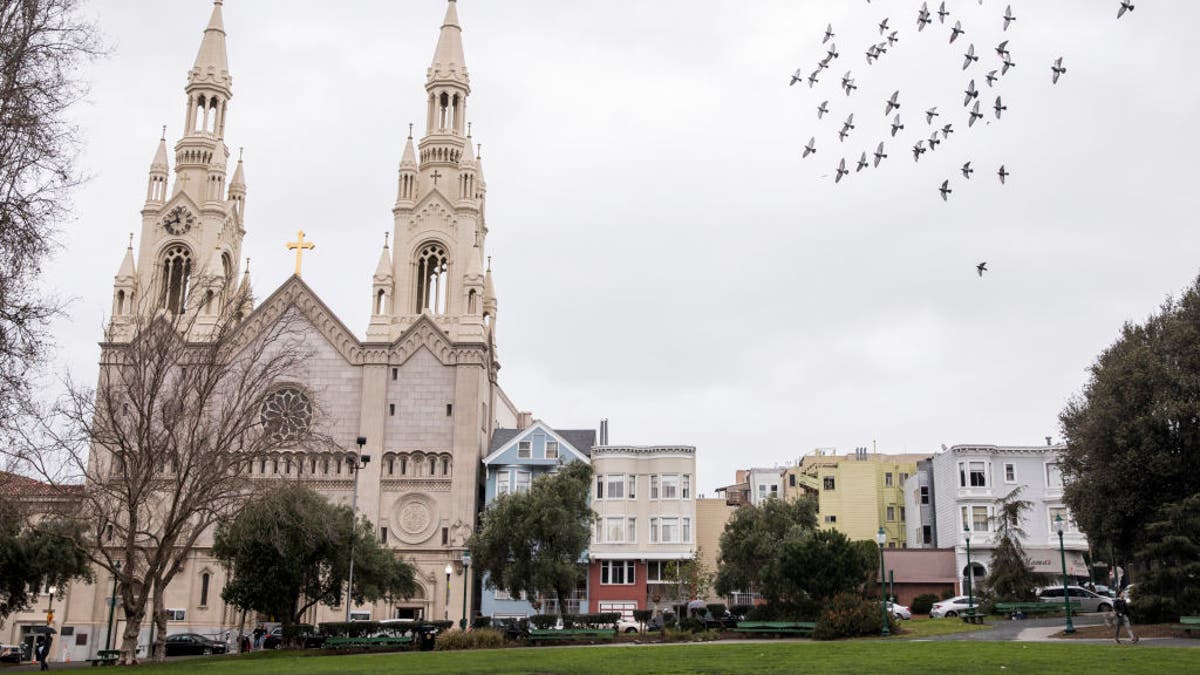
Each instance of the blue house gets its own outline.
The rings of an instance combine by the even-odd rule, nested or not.
[[[590,450],[595,444],[597,433],[593,430],[556,430],[536,419],[530,426],[522,429],[499,428],[494,431],[487,455],[482,461],[485,472],[485,508],[502,495],[527,491],[536,477],[557,471],[558,467],[570,462],[579,461],[590,463]],[[486,575],[481,583],[479,614],[496,618],[518,618],[558,610],[554,607],[545,607],[535,610],[527,598],[511,598],[507,592],[490,588]],[[567,602],[567,613],[585,613],[587,609],[586,580]]]

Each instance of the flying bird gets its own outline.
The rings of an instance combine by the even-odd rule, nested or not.
[[[953,132],[952,124],[945,124],[942,130],[943,139],[948,139]]]
[[[983,113],[980,112],[980,102],[976,101],[975,105],[969,114],[969,122],[968,126],[972,127],[976,120],[984,117]]]
[[[965,91],[964,106],[969,105],[972,99],[978,99],[978,91],[976,90],[974,78],[969,83],[968,87]]]
[[[937,145],[941,143],[942,141],[938,139],[938,132],[936,129],[931,135],[929,141],[929,147],[931,151],[935,151]]]
[[[996,74],[998,72],[995,70],[990,70],[986,76],[987,84],[989,87],[993,86],[995,82],[999,79]]]
[[[952,30],[949,42],[954,43],[957,38],[960,34],[964,34],[966,31],[961,28],[961,22],[956,20],[956,23]]]
[[[888,18],[884,18],[878,26],[880,31],[880,34],[883,35],[887,32],[888,26]]]
[[[1062,65],[1063,57],[1058,57],[1055,61],[1052,70],[1053,74],[1052,79],[1053,84],[1057,84],[1058,81],[1061,75],[1063,75],[1068,70]]]
[[[964,56],[963,70],[966,70],[973,62],[977,62],[979,58],[975,53],[975,48],[972,42]]]
[[[827,42],[832,38],[835,37],[835,33],[833,32],[831,24],[828,24],[823,38],[822,43],[823,44]]]
[[[843,76],[842,81],[842,87],[845,91],[847,96],[855,89],[857,89],[851,76],[851,71],[847,71],[847,73]]]
[[[888,34],[887,38],[887,42],[891,45],[895,45],[899,40],[897,36],[898,32],[894,30]]]
[[[828,112],[828,100],[823,101],[817,109],[818,119],[822,119],[823,115]]]
[[[891,127],[891,136],[894,137],[899,130],[903,130],[905,128],[900,119],[900,115],[898,113],[894,118]]]
[[[922,7],[919,11],[917,21],[918,31],[921,32],[925,26],[931,23],[931,17],[927,7],[927,3],[923,3]]]
[[[1007,58],[1009,54],[1007,47],[1009,41],[1005,40],[998,45],[995,49],[996,53],[1003,58]]]
[[[826,62],[828,62],[828,60],[838,58],[840,54],[837,50],[836,44],[834,43],[827,49]]]
[[[807,79],[810,89],[815,84],[819,82],[818,76],[820,69],[816,70],[811,73]]]
[[[886,159],[888,155],[884,153],[884,143],[880,142],[874,154],[874,168],[878,168],[879,165],[882,159]]]
[[[815,137],[812,137],[808,143],[804,148],[802,158],[807,158],[810,154],[814,154],[816,152],[815,143]]]
[[[1001,165],[998,171],[998,175],[1001,183],[1006,185],[1006,180],[1010,173],[1006,171],[1005,165]]]
[[[890,114],[894,110],[898,109],[902,106],[898,101],[899,92],[897,89],[885,103],[885,116]]]
[[[987,261],[979,263],[976,267],[976,271],[977,269],[978,276],[982,278],[983,274],[988,270],[987,265]]]
[[[868,65],[872,64],[874,59],[878,59],[879,55],[878,49],[876,45],[870,45],[865,53]]]
[[[943,201],[948,201],[948,195],[954,191],[949,188],[949,183],[948,179],[944,180],[939,189],[939,192]]]
[[[798,82],[804,79],[803,73],[801,68],[797,68],[791,78],[789,86],[794,86]]]
[[[918,141],[913,148],[914,161],[919,161],[919,157],[927,151],[924,147],[924,141]]]
[[[836,174],[835,183],[839,183],[842,177],[848,174],[849,172],[845,167],[845,159],[841,158]]]
[[[1118,11],[1117,18],[1119,19],[1128,11],[1132,11],[1136,8],[1133,3],[1126,0],[1122,0]]]
[[[1011,5],[1007,5],[1005,13],[1003,18],[1004,20],[1004,24],[1003,28],[1006,32],[1011,22],[1015,21],[1016,17],[1012,13],[1012,9]]]
[[[1008,110],[1007,106],[1003,105],[1001,97],[997,95],[993,108],[995,112],[995,115],[998,120],[1001,119],[1002,112]]]
[[[946,8],[944,0],[940,5],[938,12],[940,22],[944,24],[946,17],[950,15],[950,12]]]
[[[927,124],[932,124],[933,118],[939,116],[939,114],[937,111],[937,105],[925,111],[925,115],[927,120]]]
[[[840,142],[847,138],[850,130],[855,129],[853,122],[854,113],[851,113],[845,121],[841,129],[838,134]]]
[[[1001,71],[1001,75],[1007,74],[1008,70],[1012,68],[1016,65],[1007,55],[1004,60],[1003,65]]]
[[[974,170],[971,166],[971,162],[969,161],[962,166],[961,171],[965,179],[969,180],[974,172]]]
[[[860,172],[869,165],[866,151],[864,151],[858,161],[855,173]]]

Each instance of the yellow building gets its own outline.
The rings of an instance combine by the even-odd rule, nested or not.
[[[888,547],[903,548],[907,546],[903,482],[916,471],[916,461],[929,458],[924,454],[883,454],[860,448],[854,452],[841,455],[825,450],[817,450],[803,457],[799,464],[786,470],[783,477],[783,495],[785,499],[795,499],[804,495],[814,495],[818,500],[820,526],[838,530],[854,540],[873,539],[881,525],[887,534]]]
[[[715,575],[719,568],[718,561],[720,550],[720,539],[727,523],[738,507],[728,504],[725,498],[701,498],[696,500],[696,519],[697,523],[696,538],[697,556],[707,571]],[[716,594],[715,589],[710,587],[707,597],[701,598],[707,602],[725,602]]]

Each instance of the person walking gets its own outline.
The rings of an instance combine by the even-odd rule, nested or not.
[[[49,670],[47,662],[48,656],[50,652],[51,640],[53,639],[47,634],[40,642],[35,650],[35,654],[38,662],[40,663],[39,671],[45,671]]]
[[[1132,629],[1132,623],[1128,613],[1128,605],[1126,600],[1118,596],[1113,603],[1113,610],[1115,615],[1114,622],[1115,630],[1114,639],[1117,644],[1121,643],[1120,637],[1122,622],[1124,624],[1129,637],[1132,643],[1136,644],[1138,640]]]

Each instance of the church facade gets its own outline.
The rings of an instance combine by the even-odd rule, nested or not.
[[[297,318],[310,356],[288,384],[277,392],[279,407],[309,412],[299,423],[310,423],[337,446],[337,451],[283,453],[252,468],[253,479],[264,483],[298,477],[334,502],[357,505],[357,514],[375,524],[381,541],[417,566],[419,591],[412,599],[350,608],[355,619],[419,618],[459,620],[473,587],[461,560],[482,499],[481,464],[494,428],[517,426],[518,412],[499,386],[495,328],[497,301],[487,257],[486,189],[481,162],[467,128],[467,106],[471,90],[455,0],[449,0],[425,83],[426,128],[419,140],[409,137],[400,160],[390,242],[384,246],[371,281],[369,329],[364,337],[353,335],[299,276],[299,271],[256,306],[245,306],[247,326]],[[201,339],[235,288],[250,289],[249,265],[241,265],[248,189],[241,157],[233,165],[223,138],[235,89],[227,61],[222,0],[216,0],[195,63],[187,75],[184,131],[169,154],[165,132],[151,165],[137,251],[131,241],[114,282],[111,321],[101,347],[111,349],[132,338],[139,312],[196,312],[193,339]],[[226,573],[210,554],[211,534],[196,548],[167,592],[168,631],[213,634],[236,629],[241,616],[220,599]],[[86,658],[104,647],[112,580],[101,574],[93,585],[75,583],[60,599],[54,624],[80,636],[54,658]],[[317,607],[306,617],[311,623],[345,619],[345,608]],[[345,461],[361,454],[371,459],[354,472]],[[116,637],[123,628],[118,610],[112,631]]]

